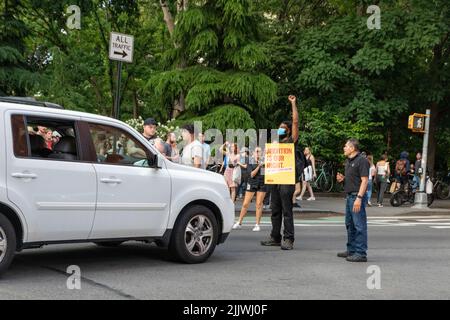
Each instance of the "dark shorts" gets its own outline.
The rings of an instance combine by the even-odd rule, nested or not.
[[[264,181],[256,180],[258,181],[253,180],[249,180],[247,186],[246,191],[251,192],[268,192],[268,186],[264,184]]]

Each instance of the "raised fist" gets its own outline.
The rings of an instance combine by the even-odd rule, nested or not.
[[[288,100],[292,103],[296,102],[296,97],[293,95],[289,95]]]

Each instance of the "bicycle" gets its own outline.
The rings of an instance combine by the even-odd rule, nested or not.
[[[434,186],[434,188],[437,198],[442,199],[440,200],[445,200],[450,198],[450,173],[447,174],[449,175],[436,179]]]
[[[327,192],[327,193],[332,191],[334,184],[334,171],[332,167],[327,163],[326,162],[320,163],[322,162],[318,161],[320,167],[319,169],[319,173],[316,179],[310,181],[311,185],[311,187],[317,191]]]
[[[392,194],[391,199],[390,197],[390,202],[393,207],[398,207],[407,202],[414,205],[415,199],[415,195],[419,186],[417,185],[413,188],[413,181],[412,176],[405,179],[407,180],[402,182],[398,181],[395,181],[396,185],[396,190]],[[433,202],[435,198],[434,191],[434,185],[432,179],[427,175],[427,185],[425,191],[427,195],[427,206],[430,207]]]

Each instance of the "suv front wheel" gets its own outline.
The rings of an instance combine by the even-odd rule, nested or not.
[[[176,260],[187,263],[201,263],[207,260],[214,250],[218,240],[218,232],[219,234],[217,219],[210,209],[201,205],[195,205],[184,211],[178,220],[172,232],[171,240],[169,246],[169,250],[171,254]]]
[[[0,275],[4,273],[8,268],[12,261],[16,250],[16,236],[15,231],[11,223],[5,216],[0,213]]]

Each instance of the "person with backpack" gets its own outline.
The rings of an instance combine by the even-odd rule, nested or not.
[[[271,191],[272,223],[272,230],[269,239],[261,242],[261,246],[280,246],[282,250],[292,250],[294,242],[294,232],[295,234],[292,199],[295,189],[295,185],[290,185],[272,185]],[[280,125],[277,132],[280,139],[280,143],[285,143],[297,145],[299,135],[299,131],[298,127],[299,123],[299,119],[295,96],[290,95],[288,99],[291,105],[292,111],[292,121],[283,121]],[[281,227],[284,223],[283,238],[281,235]]]
[[[409,171],[410,165],[410,163],[408,159],[408,153],[404,150],[400,155],[400,159],[396,161],[395,170],[394,176],[396,180],[396,181],[402,185],[407,182],[407,175]]]

